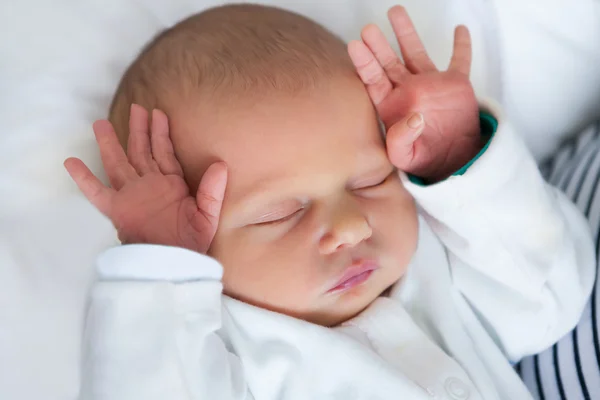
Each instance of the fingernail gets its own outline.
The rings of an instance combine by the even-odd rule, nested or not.
[[[414,129],[415,129],[421,126],[423,122],[423,115],[420,113],[415,113],[408,119],[407,124],[409,128]]]

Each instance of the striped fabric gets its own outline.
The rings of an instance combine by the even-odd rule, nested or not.
[[[576,328],[564,337],[554,346],[539,354],[522,360],[516,367],[535,398],[542,400],[559,400],[600,399],[600,305],[599,280],[597,277],[594,289],[581,318]],[[581,133],[575,140],[564,145],[552,160],[542,166],[541,170],[549,182],[562,189],[587,217],[592,227],[596,243],[596,251],[600,259],[600,120]]]

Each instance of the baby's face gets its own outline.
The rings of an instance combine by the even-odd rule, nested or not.
[[[339,324],[360,312],[386,289],[401,277],[415,250],[417,239],[417,215],[413,199],[403,187],[387,156],[374,110],[361,81],[347,77],[331,81],[327,86],[302,95],[268,99],[243,106],[238,102],[218,108],[205,105],[174,130],[173,139],[180,159],[192,182],[197,182],[209,163],[219,159],[228,163],[229,178],[218,231],[209,252],[224,266],[225,294],[249,303],[327,326]]]

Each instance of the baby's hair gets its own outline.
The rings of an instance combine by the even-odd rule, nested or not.
[[[248,4],[238,4],[212,8],[188,18],[157,35],[141,52],[129,67],[122,78],[110,107],[109,116],[123,146],[127,144],[129,111],[131,103],[137,103],[149,110],[156,108],[163,110],[169,115],[173,109],[197,100],[199,96],[210,96],[211,101],[234,97],[240,98],[279,92],[292,95],[315,86],[338,73],[354,73],[354,69],[346,51],[346,46],[342,40],[317,23],[296,13],[273,7]]]

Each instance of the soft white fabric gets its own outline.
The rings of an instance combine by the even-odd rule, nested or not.
[[[315,399],[527,399],[531,396],[508,362],[543,350],[575,326],[592,287],[595,273],[595,254],[588,223],[564,195],[543,181],[529,152],[507,123],[502,122],[488,149],[465,174],[425,188],[403,180],[423,211],[418,249],[406,275],[393,287],[390,296],[377,299],[363,313],[333,330],[261,309],[222,295],[222,283],[214,277],[214,259],[175,248],[138,245],[107,250],[97,263],[102,275],[94,288],[86,328],[86,341],[81,398],[86,400],[167,399],[254,399],[258,400]],[[169,282],[169,268],[180,263],[196,273],[188,283]],[[122,280],[123,271],[138,279]],[[164,259],[161,269],[155,260]],[[151,267],[145,275],[144,263]]]
[[[580,131],[594,119],[600,118],[600,0],[526,0],[492,0],[495,10],[496,30],[500,51],[500,71],[503,105],[512,122],[524,138],[538,160],[546,158],[554,152],[565,138]]]
[[[154,280],[167,280],[173,282],[194,281],[197,277],[197,269],[194,265],[197,259],[197,253],[172,247],[157,245],[133,245],[121,246],[105,253],[98,259],[98,271],[101,276],[109,276],[114,280],[121,280],[125,281],[133,279]],[[222,276],[222,269],[219,263],[215,260],[209,258],[203,263],[202,274],[202,279],[209,279],[220,280]]]
[[[85,0],[0,1],[0,119],[2,123],[0,142],[0,300],[0,399],[72,399],[77,391],[80,336],[86,289],[93,274],[89,267],[97,252],[117,240],[110,224],[82,199],[60,165],[66,156],[81,156],[99,176],[103,176],[91,129],[91,121],[105,116],[111,95],[123,70],[142,45],[158,30],[195,11],[220,2],[216,0]],[[474,67],[472,75],[477,93],[501,100],[538,157],[551,148],[572,126],[584,121],[598,103],[598,16],[598,0],[529,0],[524,4],[516,0],[405,0],[407,6],[433,58],[441,68],[446,65],[450,52],[452,26],[465,22],[471,30],[474,44]],[[370,21],[380,24],[390,39],[392,35],[384,13],[396,0],[269,0],[269,4],[278,4],[313,17],[346,39],[357,38],[362,25]]]
[[[46,203],[22,216],[0,216],[0,400],[76,399],[78,390],[81,335],[88,291],[94,275],[93,264],[99,252],[119,243],[110,222],[101,215],[82,196],[72,196],[57,202]]]

